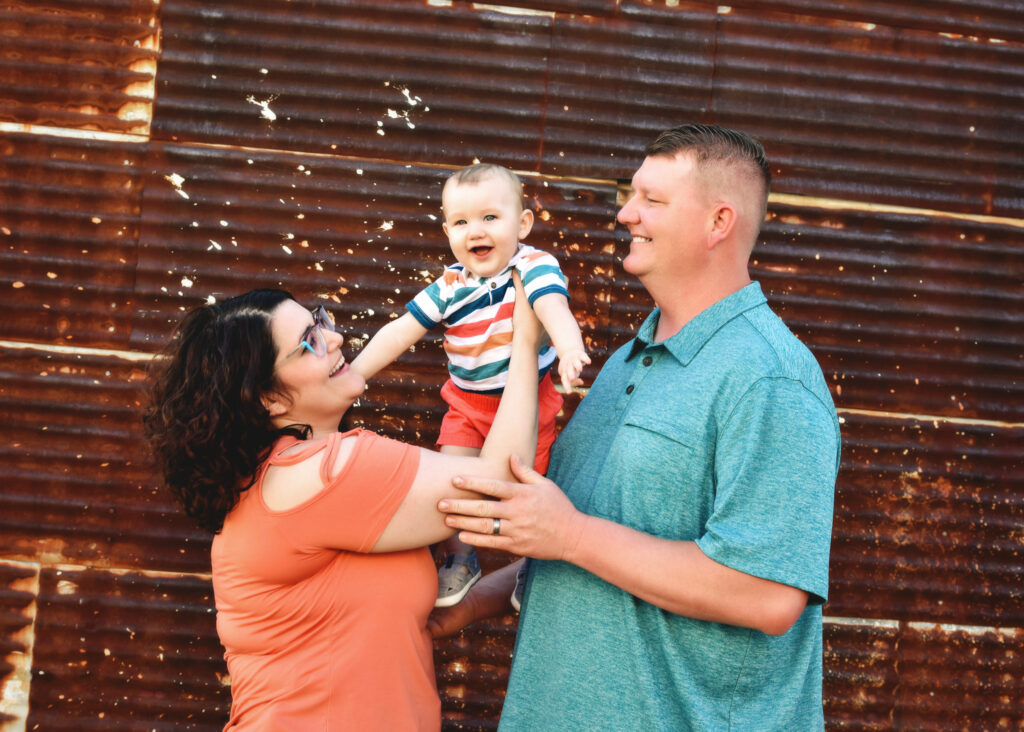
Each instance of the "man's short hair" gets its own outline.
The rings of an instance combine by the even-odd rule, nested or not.
[[[763,146],[756,140],[745,133],[715,125],[687,124],[664,131],[645,149],[645,156],[672,155],[685,152],[693,155],[699,169],[710,162],[725,162],[752,163],[760,172],[764,185],[766,195],[771,183],[771,172]]]
[[[449,184],[455,185],[466,184],[476,184],[492,176],[502,177],[506,180],[516,199],[522,204],[523,190],[522,182],[516,174],[506,167],[494,164],[478,163],[461,168],[453,173],[446,180],[443,190],[448,188]]]

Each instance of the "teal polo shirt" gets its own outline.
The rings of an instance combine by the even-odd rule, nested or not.
[[[768,306],[758,283],[753,283],[708,308],[665,342],[653,343],[659,312],[649,315],[635,339],[611,356],[554,446],[549,474],[580,510],[663,538],[693,541],[712,559],[742,572],[804,589],[812,600],[792,629],[778,638],[750,629],[691,619],[658,608],[564,561],[531,561],[508,690],[500,724],[501,730],[666,730],[804,731],[822,729],[822,604],[826,598],[834,489],[839,459],[839,425],[819,364]]]

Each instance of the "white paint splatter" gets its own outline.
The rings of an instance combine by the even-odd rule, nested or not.
[[[274,101],[277,97],[273,96],[264,101],[261,101],[250,95],[246,100],[250,103],[255,105],[261,107],[261,117],[270,121],[273,121],[277,119],[276,113],[270,109],[270,102]]]
[[[173,172],[170,176],[163,176],[175,189],[178,194],[187,200],[189,199],[189,195],[183,190],[182,185],[186,179],[178,174]]]
[[[401,91],[407,102],[411,106],[415,106],[421,102],[422,102],[422,98],[417,96],[413,96],[410,91],[406,88],[402,88]]]
[[[394,221],[383,221],[381,225],[378,228],[379,231],[391,231],[394,227]]]
[[[191,288],[195,282],[186,276],[181,278],[181,286],[187,288]]]

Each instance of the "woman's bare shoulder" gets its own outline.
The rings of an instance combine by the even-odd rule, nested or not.
[[[359,430],[302,441],[290,446],[280,452],[278,456],[285,459],[284,464],[272,464],[265,473],[261,487],[261,494],[266,507],[273,511],[285,511],[298,507],[324,490],[327,484],[341,473],[349,462],[360,435]],[[328,465],[324,465],[325,460],[331,461]]]

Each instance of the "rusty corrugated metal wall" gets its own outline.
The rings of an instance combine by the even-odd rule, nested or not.
[[[845,449],[838,489],[826,638],[825,708],[829,730],[1024,729],[1024,487],[1021,451],[1024,436],[1024,9],[1019,1],[747,0],[729,6],[685,1],[559,0],[482,5],[454,0],[0,0],[0,618],[0,730],[220,729],[231,698],[212,611],[207,538],[189,526],[157,488],[140,444],[139,407],[147,362],[186,307],[259,285],[284,285],[305,301],[328,297],[348,336],[357,343],[389,319],[449,256],[436,216],[440,183],[451,168],[481,158],[522,171],[539,223],[530,239],[562,257],[597,366],[628,336],[651,303],[621,268],[626,235],[613,224],[617,200],[654,133],[686,120],[742,127],[763,140],[776,169],[770,215],[752,270],[778,311],[820,358],[843,420]],[[499,714],[515,624],[511,615],[437,645],[438,675],[448,729],[494,729]],[[355,417],[371,428],[428,445],[438,425],[442,356],[432,342],[407,355],[372,386]]]

